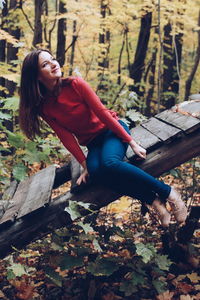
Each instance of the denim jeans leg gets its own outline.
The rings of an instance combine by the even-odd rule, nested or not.
[[[170,192],[171,188],[169,186],[150,175],[139,168],[129,163],[124,161],[124,157],[126,153],[128,147],[127,143],[123,143],[112,131],[108,130],[101,138],[98,145],[98,137],[96,143],[93,147],[89,147],[89,152],[87,160],[89,173],[96,174],[96,178],[104,184],[119,192],[124,195],[128,195],[136,198],[144,202],[151,204],[157,195],[163,200],[167,198]],[[128,127],[120,121],[121,125],[128,131]]]

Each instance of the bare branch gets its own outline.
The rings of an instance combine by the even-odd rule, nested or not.
[[[34,33],[34,28],[31,23],[28,17],[23,8],[22,4],[18,7],[21,9],[22,13],[24,16],[29,26]]]

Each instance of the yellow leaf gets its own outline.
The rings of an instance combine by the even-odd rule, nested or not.
[[[172,300],[173,298],[174,292],[167,291],[161,294],[156,297],[156,300]]]
[[[181,295],[180,298],[180,300],[194,300],[194,298],[189,295]]]
[[[19,75],[15,73],[11,73],[9,74],[1,74],[1,78],[2,77],[10,81],[17,82],[18,80]]]
[[[17,42],[19,41],[7,32],[2,29],[0,29],[0,38],[1,40],[5,40],[10,43],[13,44],[19,43]]]
[[[198,276],[198,274],[194,272],[195,273],[188,274],[186,275],[190,280],[192,283],[198,283],[200,280],[200,276]]]

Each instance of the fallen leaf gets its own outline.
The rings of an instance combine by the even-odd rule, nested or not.
[[[194,300],[194,298],[189,295],[181,295],[180,298],[180,300]]]
[[[186,294],[192,291],[193,290],[193,286],[189,284],[183,282],[179,282],[177,286],[177,289],[182,293]]]
[[[19,299],[25,300],[29,300],[33,298],[35,286],[33,285],[35,284],[27,283],[24,281],[17,280],[13,280],[12,284],[13,284],[18,291],[16,295]]]
[[[122,300],[123,298],[114,294],[115,293],[111,292],[107,294],[102,297],[102,300]]]
[[[195,285],[194,287],[196,291],[200,291],[200,285]],[[199,298],[200,300],[200,297]]]
[[[125,249],[122,250],[118,252],[120,256],[127,258],[131,258],[132,256],[129,250]]]
[[[174,295],[174,292],[167,291],[161,294],[156,297],[156,300],[172,300]]]
[[[197,273],[192,273],[190,274],[185,275],[189,278],[192,283],[198,283],[200,280],[200,275],[199,277]]]
[[[176,279],[177,281],[181,281],[186,278],[186,275],[179,275]]]
[[[199,300],[200,298],[200,293],[198,293],[198,294],[194,296],[194,300]]]
[[[7,298],[4,293],[0,290],[0,298],[7,299]]]

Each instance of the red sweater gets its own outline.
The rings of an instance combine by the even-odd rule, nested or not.
[[[63,144],[81,164],[86,159],[84,154],[79,145],[86,145],[100,133],[108,129],[112,130],[113,132],[125,142],[129,142],[133,139],[131,137],[118,122],[118,118],[115,112],[109,110],[103,105],[98,97],[88,84],[80,77],[75,77],[69,84],[61,88],[61,91],[59,95],[56,99],[50,98],[45,99],[44,103],[41,110],[41,116],[50,126],[55,132]]]

